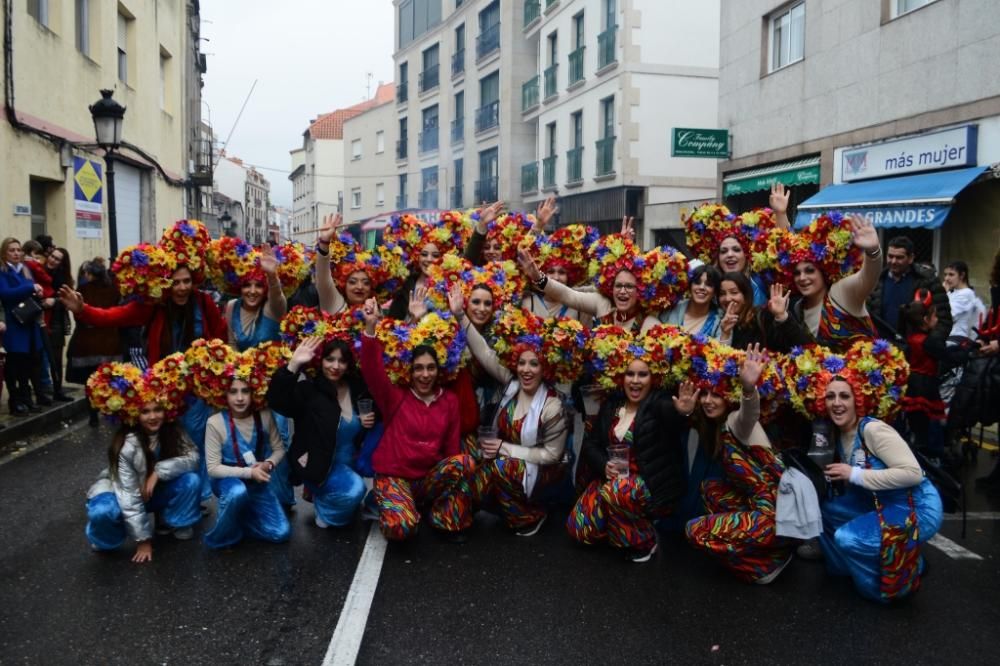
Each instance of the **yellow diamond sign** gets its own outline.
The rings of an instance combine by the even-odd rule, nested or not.
[[[93,166],[90,160],[84,160],[80,168],[76,171],[75,180],[79,186],[81,191],[86,197],[88,201],[92,201],[97,193],[101,191],[102,181]]]

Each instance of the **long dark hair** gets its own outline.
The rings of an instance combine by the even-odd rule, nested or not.
[[[340,350],[342,358],[347,365],[347,370],[344,374],[344,379],[349,383],[359,376],[358,369],[351,342],[340,339],[333,339],[326,343],[322,349],[320,359],[324,359],[334,352]],[[320,377],[323,373],[318,373]]]
[[[140,426],[122,425],[115,433],[108,451],[109,470],[112,478],[118,478],[118,466],[120,453],[129,434],[136,435],[145,454],[147,476],[153,472],[156,463],[150,437]],[[183,440],[184,436],[181,429],[175,421],[164,421],[158,433],[159,453],[158,460],[165,460],[182,455],[185,451]]]
[[[67,285],[71,288],[75,288],[75,282],[72,273],[70,256],[68,250],[62,247],[53,247],[49,252],[58,251],[62,254],[62,258],[56,270],[52,275],[53,286],[56,290],[63,285]]]
[[[739,314],[739,319],[738,324],[742,327],[750,325],[753,321],[755,315],[753,301],[753,287],[748,277],[743,272],[728,272],[722,275],[720,282],[720,292],[722,282],[729,281],[734,282],[742,295],[744,300],[744,304],[743,308]]]
[[[901,335],[905,337],[914,333],[923,332],[926,319],[933,310],[933,304],[927,305],[925,301],[930,300],[931,295],[928,290],[921,289],[917,291],[915,300],[900,306],[898,326]]]

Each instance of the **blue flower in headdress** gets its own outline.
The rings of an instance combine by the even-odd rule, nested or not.
[[[646,265],[646,261],[644,257],[640,256],[639,257],[635,257],[632,263],[635,268],[640,269],[644,268]]]
[[[116,377],[109,382],[110,387],[117,391],[117,392],[121,394],[125,394],[131,387],[131,383],[127,380],[121,377]]]
[[[701,345],[707,344],[707,337],[703,334],[699,333],[691,336],[691,340],[696,344]]]
[[[815,242],[810,242],[810,251],[818,260],[822,260],[826,258],[827,254],[827,248],[825,243]]]
[[[694,232],[702,233],[706,230],[706,226],[703,222],[699,221],[692,225]]]
[[[181,232],[183,234],[192,238],[196,233],[195,227],[186,220],[183,220],[179,223],[178,228]]]
[[[410,337],[410,328],[402,326],[393,329],[392,333],[400,343],[405,344],[409,341]]]
[[[735,359],[730,358],[725,361],[722,371],[723,374],[730,377],[735,376],[739,373],[739,365]]]
[[[381,256],[377,254],[374,254],[369,257],[368,262],[371,266],[376,267],[376,268],[381,266],[383,262]]]
[[[314,320],[309,320],[304,324],[302,328],[302,332],[307,335],[311,335],[315,332],[317,324]]]
[[[643,347],[642,347],[633,343],[628,345],[627,349],[629,354],[636,358],[643,358],[646,352]]]
[[[705,377],[707,373],[708,369],[707,363],[704,357],[697,356],[697,357],[692,358],[691,362],[692,364],[692,368],[696,373],[699,377]]]
[[[803,354],[805,349],[801,346],[793,346],[789,354],[790,358],[794,359]]]
[[[899,400],[902,394],[902,390],[901,387],[897,386],[892,386],[889,390],[889,395],[892,400]]]
[[[147,254],[143,250],[137,249],[132,251],[131,256],[131,263],[135,266],[143,267],[148,266],[149,262],[149,258]]]
[[[868,374],[868,379],[869,383],[873,386],[880,386],[884,384],[884,377],[880,369],[876,369]]]
[[[809,386],[809,378],[805,376],[799,378],[796,382],[796,389],[801,392],[807,390]]]
[[[235,283],[239,280],[239,276],[237,274],[234,270],[229,270],[225,272],[225,281],[229,283]]]
[[[839,356],[829,356],[823,360],[822,365],[829,373],[837,373],[843,370],[846,364],[843,358]]]
[[[885,352],[889,350],[890,344],[887,340],[883,339],[878,339],[873,342],[872,353],[875,354],[880,354]]]
[[[838,210],[828,212],[828,216],[832,222],[838,225],[842,222],[843,218],[842,212]]]
[[[241,258],[243,258],[252,252],[252,247],[247,243],[243,241],[239,241],[236,245],[234,250],[236,255]]]

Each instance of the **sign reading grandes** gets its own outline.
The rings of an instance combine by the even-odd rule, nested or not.
[[[843,207],[841,211],[856,213],[871,221],[876,228],[911,227],[934,229],[941,227],[950,212],[950,206],[944,205],[931,205],[925,206],[912,205],[903,207],[863,208]],[[801,211],[797,214],[795,228],[803,228],[825,211]]]

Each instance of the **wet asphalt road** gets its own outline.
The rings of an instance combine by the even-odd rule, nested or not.
[[[919,595],[897,606],[886,609],[858,598],[848,581],[826,577],[822,564],[797,560],[769,587],[743,585],[678,540],[664,539],[661,554],[648,565],[632,565],[611,549],[577,547],[564,534],[560,513],[533,539],[514,537],[488,515],[480,514],[467,544],[456,546],[423,532],[414,543],[389,545],[358,657],[358,664],[656,664],[927,663],[994,664],[1000,635],[1000,521],[972,520],[965,540],[958,521],[947,520],[942,533],[984,560],[953,559],[937,548],[924,549],[931,570]],[[85,426],[0,466],[0,664],[321,664],[367,536],[367,524],[323,532],[312,525],[312,506],[301,502],[292,517],[292,543],[280,547],[248,541],[229,551],[211,553],[200,543],[158,538],[152,564],[130,564],[131,545],[112,555],[90,553],[84,534],[86,490],[102,466],[110,430],[93,431]],[[974,494],[971,511],[996,511],[985,497]],[[988,454],[980,454],[980,473],[994,462]]]

